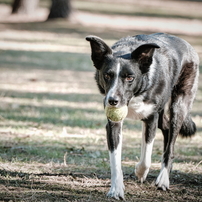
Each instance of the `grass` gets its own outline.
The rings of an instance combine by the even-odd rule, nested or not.
[[[83,11],[101,13],[113,15],[118,15],[139,16],[155,17],[162,18],[171,18],[192,19],[202,19],[202,15],[200,9],[199,4],[197,4],[190,6],[191,2],[187,8],[185,5],[184,9],[179,9],[179,6],[184,6],[178,2],[175,1],[171,3],[168,1],[149,2],[137,2],[131,1],[123,2],[119,1],[117,4],[114,4],[114,1],[110,1],[99,2],[99,6],[97,6],[97,2],[92,0],[90,1],[75,1],[73,4],[76,8]]]
[[[110,172],[105,130],[106,119],[103,110],[102,101],[103,97],[99,94],[94,79],[94,69],[90,60],[90,54],[89,44],[83,39],[90,33],[95,34],[107,39],[109,45],[122,36],[143,33],[143,30],[134,31],[128,30],[120,33],[118,29],[113,32],[109,29],[96,27],[91,28],[82,26],[78,24],[59,20],[54,22],[1,23],[0,40],[2,49],[0,53],[0,178],[0,201],[113,201],[105,197],[110,185]],[[158,130],[153,151],[151,171],[145,184],[140,184],[133,174],[134,166],[139,161],[141,142],[141,123],[127,120],[124,125],[122,163],[123,167],[126,201],[201,201],[202,163],[201,158],[202,124],[201,120],[202,114],[201,104],[202,100],[202,85],[201,81],[202,75],[200,75],[199,88],[192,112],[194,121],[197,125],[198,133],[191,139],[178,139],[176,145],[176,156],[171,177],[171,189],[168,193],[157,190],[152,184],[159,173],[163,138]],[[196,48],[202,60],[202,45],[201,36],[181,35],[174,33],[189,41]],[[118,4],[114,9],[114,13],[119,13]],[[78,7],[85,4],[76,1]],[[95,7],[93,2],[87,2],[94,6],[90,9]],[[112,9],[111,3],[108,7]],[[200,13],[197,20],[201,18]],[[177,15],[176,11],[173,16]]]

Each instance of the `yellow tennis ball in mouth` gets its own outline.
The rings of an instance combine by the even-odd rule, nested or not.
[[[105,109],[105,111],[107,118],[111,120],[111,121],[118,122],[122,120],[127,116],[128,112],[128,108],[125,104],[125,106],[119,108],[111,107],[106,106]]]

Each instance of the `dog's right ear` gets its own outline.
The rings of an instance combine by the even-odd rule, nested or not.
[[[90,42],[91,48],[91,58],[93,62],[95,67],[98,69],[100,69],[104,58],[105,56],[113,54],[112,53],[112,51],[110,47],[100,38],[99,37],[90,35],[90,36],[85,37],[87,38],[85,39]]]

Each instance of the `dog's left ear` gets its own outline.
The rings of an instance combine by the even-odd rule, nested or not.
[[[152,58],[155,50],[156,48],[160,48],[157,44],[153,43],[148,43],[150,44],[144,44],[140,46],[131,53],[131,58],[138,62],[140,66],[140,68],[143,74],[144,73],[148,72],[150,66],[152,62]]]
[[[113,54],[112,53],[112,51],[110,47],[100,38],[96,36],[91,36],[91,35],[86,37],[86,40],[90,42],[92,54],[91,53],[91,57],[95,67],[98,69],[100,69],[102,63],[105,56]]]

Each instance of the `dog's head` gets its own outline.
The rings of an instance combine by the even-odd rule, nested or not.
[[[133,96],[137,96],[146,91],[150,85],[150,80],[149,76],[150,68],[152,64],[155,48],[159,48],[158,44],[150,43],[141,45],[136,48],[130,46],[120,45],[120,42],[118,46],[118,50],[116,45],[111,48],[100,38],[96,36],[87,36],[86,40],[90,42],[92,54],[91,55],[92,60],[97,71],[95,76],[100,92],[105,95],[104,106],[120,107],[124,105],[128,105],[129,101]]]

